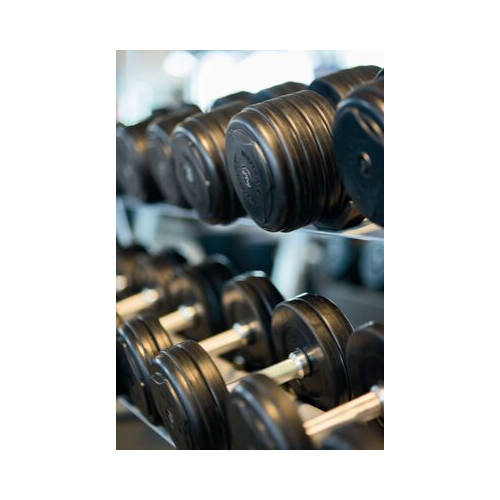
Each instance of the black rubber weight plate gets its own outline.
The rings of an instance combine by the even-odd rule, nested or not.
[[[210,429],[212,422],[217,418],[218,408],[197,366],[183,349],[178,344],[166,351],[162,351],[155,359],[153,363],[151,381],[153,396],[157,408],[177,448],[182,449],[214,449]]]
[[[216,406],[217,412],[216,416],[211,421],[211,427],[210,432],[213,444],[213,449],[225,449],[229,447],[229,437],[226,418],[226,405],[228,394],[225,382],[209,354],[195,341],[188,340],[178,345],[190,356],[204,380],[209,391]]]
[[[150,333],[151,337],[154,341],[156,350],[155,355],[161,350],[167,349],[173,345],[169,335],[161,325],[158,318],[154,314],[150,313],[144,313],[137,318],[142,321]]]
[[[384,378],[384,329],[383,325],[376,323],[369,323],[357,329],[351,336],[348,343],[346,356],[348,369],[354,397],[358,397],[370,391],[371,387],[376,384],[383,384]]]
[[[151,347],[147,345],[149,333],[144,325],[139,322],[126,322],[120,326],[117,332],[117,342],[120,354],[119,358],[122,364],[126,390],[131,401],[148,420],[154,424],[159,423],[158,417],[151,396],[149,389],[148,382],[149,373],[148,364],[145,360],[151,356]]]
[[[312,449],[312,444],[303,429],[302,422],[295,404],[289,395],[274,382],[270,379],[257,373],[246,378],[236,386],[229,399],[227,413],[231,431],[233,448],[238,449],[271,450]]]
[[[302,350],[308,357],[310,364],[310,374],[302,379],[290,382],[290,386],[299,397],[315,406],[326,410],[348,401],[351,394],[344,355],[344,348],[352,328],[350,324],[338,308],[330,301],[323,297],[307,294],[303,294],[295,298],[282,303],[276,308],[272,321],[273,336],[278,359],[286,359],[291,352],[297,349]]]
[[[245,324],[253,324],[254,334],[250,345],[235,352],[234,355],[240,355],[245,361],[245,370],[255,370],[270,365],[276,361],[276,357],[271,332],[271,321],[273,310],[284,298],[264,273],[254,272],[239,277],[229,282],[224,289],[222,297],[222,302],[227,325],[232,325],[236,323]]]

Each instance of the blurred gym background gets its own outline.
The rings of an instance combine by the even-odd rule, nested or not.
[[[158,252],[167,247],[176,247],[194,263],[201,261],[204,255],[219,253],[226,255],[240,271],[261,270],[267,272],[285,297],[291,297],[305,291],[322,294],[333,300],[344,312],[354,326],[373,320],[384,322],[384,252],[383,238],[355,239],[305,228],[289,233],[267,233],[245,218],[229,226],[210,226],[200,222],[189,211],[163,204],[141,204],[122,198],[117,198],[117,241],[124,246],[137,242],[142,244],[151,252]],[[366,64],[384,66],[383,52],[375,51],[117,51],[116,60],[117,88],[116,119],[125,124],[132,124],[148,116],[152,110],[183,101],[195,103],[204,111],[217,97],[241,90],[254,91],[287,81],[296,81],[309,84],[315,77],[348,67]],[[166,446],[156,435],[125,412],[119,412],[117,422],[117,449],[152,449]]]
[[[372,64],[383,67],[383,51],[140,51],[116,51],[117,119],[128,126],[148,116],[153,109],[183,101],[194,103],[204,110],[218,97],[242,90],[253,92],[287,81],[295,81],[308,84],[316,77],[341,69],[359,65]]]

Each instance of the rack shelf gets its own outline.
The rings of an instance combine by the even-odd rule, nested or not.
[[[175,450],[175,446],[169,434],[164,427],[160,426],[156,426],[152,424],[142,415],[140,411],[125,398],[123,397],[118,397],[117,401],[137,418],[151,429],[163,439],[167,442],[168,446]]]
[[[190,221],[201,225],[207,230],[218,231],[226,231],[239,228],[260,228],[253,220],[247,217],[243,217],[238,219],[233,223],[227,226],[211,226],[200,221],[195,211],[191,209],[185,209],[164,203],[146,204],[127,197],[117,197],[117,210],[124,209],[134,212],[146,210],[157,214],[158,216],[173,219]],[[297,230],[323,236],[335,236],[354,239],[372,241],[384,241],[384,229],[378,225],[366,219],[360,224],[351,228],[337,231],[318,229],[313,226],[308,226]],[[266,234],[280,236],[288,233],[268,233]]]

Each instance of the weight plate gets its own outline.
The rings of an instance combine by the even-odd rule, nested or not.
[[[155,118],[148,126],[146,131],[148,156],[151,173],[167,203],[183,207],[188,206],[182,195],[175,173],[175,169],[172,154],[172,144],[171,135],[176,125],[190,116],[202,112],[196,105],[187,105],[175,112]]]
[[[182,332],[186,337],[196,340],[200,340],[209,336],[223,331],[226,327],[221,304],[222,284],[232,277],[234,272],[232,264],[223,256],[214,256],[199,265],[183,268],[179,275],[172,283],[170,289],[173,307],[197,305],[202,312],[198,315],[194,326],[183,330]]]
[[[235,388],[229,398],[227,408],[227,416],[231,432],[233,448],[238,449],[269,450],[283,450],[312,449],[312,443],[304,432],[301,419],[296,405],[288,394],[273,381],[263,375],[255,374],[245,378]]]
[[[243,101],[238,101],[220,107],[205,114],[194,115],[185,120],[176,127],[173,133],[173,154],[177,179],[184,197],[190,205],[195,209],[202,220],[211,224],[228,224],[245,213],[236,196],[227,174],[225,164],[225,133],[227,125],[231,117],[247,104]]]
[[[188,354],[184,351],[179,344],[165,351],[161,351],[153,362],[151,373],[151,381],[153,396],[156,406],[177,448],[184,449],[214,449],[210,427],[218,415],[219,409],[212,396],[200,371]]]
[[[375,78],[380,69],[378,66],[358,66],[356,67],[343,70],[317,78],[310,84],[309,89],[318,93],[328,100],[331,105],[336,108],[339,102],[352,90],[356,87]]]
[[[203,378],[217,408],[217,417],[211,420],[211,433],[214,449],[225,449],[229,447],[229,432],[227,427],[226,414],[226,405],[228,397],[228,393],[225,382],[209,354],[195,341],[189,340],[179,345],[190,357],[194,362]]]
[[[289,219],[297,219],[294,186],[299,186],[298,180],[287,172],[288,149],[282,143],[286,137],[286,127],[274,122],[270,126],[265,117],[269,112],[264,103],[258,106],[251,105],[233,117],[228,126],[226,137],[227,168],[234,188],[241,203],[250,217],[261,227],[269,231],[285,230],[290,224]]]
[[[274,308],[285,299],[265,274],[260,272],[253,272],[241,275],[227,282],[222,293],[222,305],[226,320],[226,324],[230,327],[236,323],[243,325],[252,325],[253,333],[249,345],[232,352],[232,356],[240,356],[244,361],[244,369],[249,370],[256,370],[273,364],[276,360],[271,331],[271,319]]]
[[[383,384],[384,380],[384,325],[372,322],[358,328],[350,337],[348,343],[346,353],[347,365],[352,387],[354,397],[358,397],[369,392],[373,385]]]
[[[361,423],[353,423],[334,431],[326,438],[321,447],[322,450],[384,450],[384,445],[383,430],[380,428],[373,428]]]
[[[228,126],[226,137],[227,167],[236,192],[246,211],[257,224],[268,231],[290,231],[320,220],[324,225],[353,224],[351,219],[338,216],[343,215],[348,199],[340,182],[340,177],[335,164],[331,137],[335,112],[325,99],[315,92],[305,90],[249,106],[232,118]]]
[[[116,127],[116,172],[117,182],[124,192],[131,197],[147,202],[153,202],[161,200],[161,195],[149,171],[147,159],[146,148],[147,144],[145,134],[146,128],[152,117],[141,122],[131,126],[126,126],[120,125]]]
[[[161,350],[167,349],[173,345],[172,341],[169,335],[162,326],[159,321],[157,316],[150,312],[151,313],[144,313],[138,316],[137,319],[143,322],[146,327],[147,328],[154,343],[154,356]],[[148,361],[151,362],[152,358]]]
[[[262,90],[253,95],[250,99],[252,103],[259,103],[271,99],[284,95],[303,90],[307,89],[307,86],[301,83],[289,81],[282,84],[276,85]]]
[[[352,327],[347,319],[334,303],[324,297],[308,294],[302,294],[295,298],[283,302],[276,307],[272,320],[272,327],[274,343],[278,359],[285,359],[294,350],[299,349],[307,355],[310,366],[310,374],[300,380],[294,380],[289,383],[294,392],[302,399],[322,409],[330,409],[349,400],[351,392],[344,354],[345,349]]]
[[[383,226],[384,222],[384,78],[356,88],[339,105],[333,135],[335,154],[340,173],[346,190],[360,211],[371,220]]]
[[[156,355],[154,343],[145,325],[140,321],[135,319],[122,324],[117,331],[117,342],[120,353],[119,358],[124,369],[124,376],[126,388],[131,401],[148,420],[155,425],[159,423],[159,417],[152,400],[149,384],[149,361]]]

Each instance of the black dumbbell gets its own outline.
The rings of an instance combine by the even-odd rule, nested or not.
[[[174,131],[173,138],[174,158],[177,176],[183,195],[189,204],[195,209],[202,220],[211,224],[229,224],[245,213],[235,193],[227,173],[225,163],[226,159],[225,150],[225,132],[230,119],[247,105],[250,97],[252,102],[263,100],[306,87],[302,84],[291,82],[268,88],[249,96],[245,92],[245,99],[231,102],[217,107],[208,113],[195,115],[180,123]]]
[[[339,102],[354,88],[375,78],[381,69],[377,66],[369,65],[371,66],[359,66],[335,72],[315,79],[308,88],[324,96],[335,109]]]
[[[295,402],[271,379],[260,374],[248,376],[237,386],[228,399],[227,412],[231,430],[233,446],[238,449],[311,449],[321,447],[328,435],[347,425],[371,421],[382,416],[384,407],[383,366],[383,325],[371,323],[361,327],[351,334],[347,343],[346,355],[348,372],[352,387],[352,393],[355,399],[334,408],[312,419],[302,422]]]
[[[152,116],[136,124],[129,126],[118,124],[116,128],[116,173],[117,183],[120,188],[120,192],[122,192],[133,198],[147,202],[153,202],[161,200],[161,195],[149,171],[146,152],[147,148],[145,133],[148,125],[154,117]]]
[[[245,107],[248,101],[235,101],[219,107],[207,113],[194,115],[180,123],[173,132],[173,154],[177,179],[183,195],[189,205],[193,207],[203,221],[213,224],[221,223],[226,224],[231,222],[244,213],[242,208],[233,191],[226,175],[224,161],[225,132],[227,124],[232,116]]]
[[[118,123],[116,129],[116,168],[117,184],[122,192],[141,201],[150,202],[156,202],[162,200],[162,195],[151,173],[148,159],[146,130],[150,123],[158,117],[165,116],[177,111],[192,106],[187,104],[175,107],[164,107],[153,110],[150,116],[136,124],[128,126]]]
[[[270,326],[272,312],[278,303],[284,300],[280,293],[263,273],[254,272],[241,275],[227,282],[222,290],[220,302],[222,307],[226,325],[230,325],[229,329],[215,335],[213,330],[205,332],[205,338],[199,344],[206,352],[213,356],[234,352],[245,360],[245,368],[254,369],[274,363],[276,357],[271,340]],[[148,376],[152,360],[158,352],[174,345],[172,340],[157,318],[149,312],[121,325],[117,333],[117,366],[122,367],[122,377],[127,380],[123,385],[134,405],[153,423],[159,423],[159,417],[155,409],[151,396],[150,384]],[[205,310],[205,314],[215,314],[213,310]]]
[[[170,336],[166,333],[165,328],[171,333],[181,332],[187,336],[198,339],[223,330],[225,325],[220,298],[222,287],[235,273],[229,261],[221,256],[208,258],[203,264],[195,266],[183,266],[171,281],[166,283],[160,294],[168,297],[174,311],[159,318],[155,315],[143,315],[124,322],[117,316],[118,327],[116,336],[117,348],[117,375],[122,381],[122,389],[145,416],[154,424],[160,423],[159,417],[151,398],[149,387],[149,360],[160,350],[171,345]]]
[[[169,286],[181,267],[187,264],[185,257],[178,252],[172,249],[168,249],[157,255],[140,254],[135,257],[135,262],[132,276],[129,275],[128,281],[132,283],[135,289],[141,289],[137,293],[128,294],[116,302],[116,311],[119,316],[124,319],[131,317],[148,308],[154,307],[160,313],[166,311],[172,310],[172,299],[169,290]]]
[[[173,162],[171,138],[171,134],[176,125],[190,116],[202,112],[197,105],[187,105],[182,108],[174,112],[159,116],[151,121],[148,125],[146,131],[148,157],[151,174],[154,179],[166,202],[177,206],[186,207],[188,206],[181,193],[176,177]]]
[[[350,399],[350,387],[344,357],[344,350],[352,327],[338,308],[331,301],[319,296],[305,294],[283,302],[276,307],[272,317],[272,340],[277,358],[284,360],[259,371],[281,384],[287,383],[304,400],[321,408],[331,408]],[[196,342],[188,340],[163,351],[156,356],[151,365],[151,389],[156,408],[175,443],[178,448],[199,449],[224,449],[230,446],[225,409],[228,395],[241,380],[226,383],[209,354]]]
[[[380,225],[384,226],[384,81],[382,77],[355,89],[339,103],[333,134],[335,156],[343,183],[348,194],[354,201],[359,209],[366,217]]]
[[[363,218],[350,201],[340,181],[340,176],[335,163],[331,135],[336,111],[324,98],[314,91],[304,90],[247,107],[231,119],[226,134],[227,165],[233,186],[245,210],[258,225],[269,231],[290,231],[312,223],[321,228],[339,229],[359,223]]]

